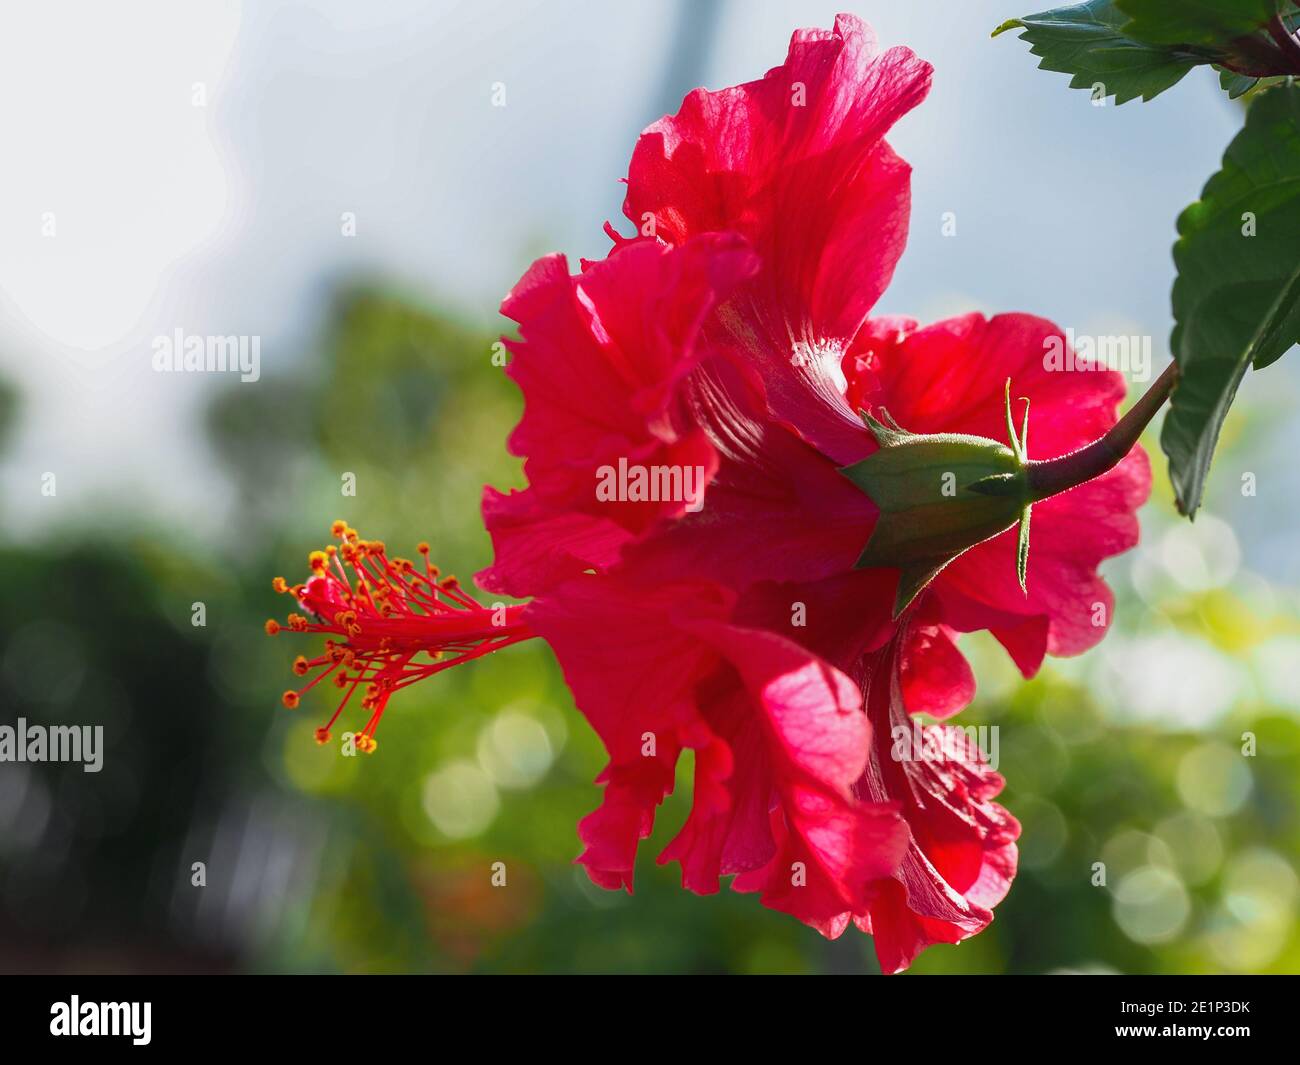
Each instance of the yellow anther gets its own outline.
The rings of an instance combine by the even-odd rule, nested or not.
[[[281,629],[281,627],[279,623],[273,619],[268,619],[264,626],[266,634],[273,636],[279,633]]]
[[[286,593],[289,589],[288,585],[283,577],[278,576],[273,579],[272,584],[273,591],[277,593]]]
[[[331,535],[341,538],[345,533],[347,529],[347,524],[343,519],[338,519],[333,522],[331,526]]]
[[[297,691],[288,690],[282,696],[282,702],[285,707],[292,710],[297,708],[300,703],[300,697]]]
[[[293,672],[299,676],[303,676],[307,674],[310,668],[310,664],[305,656],[300,655],[295,660],[292,667]]]
[[[311,552],[308,557],[309,566],[313,572],[321,571],[327,566],[328,558],[324,551],[317,550]]]

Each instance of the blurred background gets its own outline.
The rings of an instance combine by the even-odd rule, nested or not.
[[[491,357],[500,298],[535,255],[603,256],[635,135],[693,88],[749,81],[782,60],[793,28],[831,25],[836,4],[750,0],[316,3],[42,5],[7,10],[0,40],[0,130],[10,161],[0,185],[0,722],[102,724],[105,768],[0,763],[0,969],[15,971],[875,972],[870,940],[851,931],[834,944],[746,896],[692,897],[652,857],[686,817],[690,759],[642,857],[635,898],[596,890],[574,866],[577,820],[596,805],[601,754],[544,647],[526,644],[395,698],[375,758],[342,759],[311,741],[333,702],[316,691],[293,713],[278,704],[303,643],[263,636],[262,620],[285,609],[270,577],[298,580],[337,516],[404,555],[428,538],[436,560],[467,578],[490,559],[477,511],[481,486],[523,483],[503,444],[521,404]],[[923,953],[912,972],[1299,972],[1300,614],[1294,362],[1244,386],[1218,455],[1206,509],[1193,525],[1176,519],[1160,460],[1140,548],[1106,567],[1119,598],[1116,626],[1099,648],[1023,683],[992,640],[966,638],[981,690],[960,723],[999,725],[1005,803],[1024,824],[1020,877],[983,936]],[[1174,220],[1212,172],[1243,115],[1202,69],[1153,103],[1097,107],[992,27],[1028,10],[1022,1],[871,3],[854,4],[887,45],[908,44],[936,65],[933,93],[890,137],[914,168],[910,246],[878,311],[931,319],[970,310],[1031,310],[1085,335],[1152,335],[1156,372],[1166,362]],[[261,378],[153,372],[153,339],[183,332],[261,337]],[[485,869],[504,861],[510,889],[492,889]],[[356,474],[356,497],[340,495],[342,473]]]

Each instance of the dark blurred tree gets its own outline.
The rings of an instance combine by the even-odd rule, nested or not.
[[[0,723],[103,727],[102,769],[88,774],[81,764],[7,763],[0,766],[5,879],[0,899],[0,942],[6,969],[157,967],[212,968],[230,964],[231,944],[196,945],[172,918],[172,894],[189,876],[184,846],[197,818],[229,782],[240,759],[229,708],[205,681],[211,646],[201,630],[185,631],[189,613],[169,617],[150,567],[126,547],[81,544],[55,550],[0,550],[0,692]]]
[[[0,379],[0,453],[4,450],[8,444],[10,435],[17,420],[18,408],[18,396],[16,390],[4,381]]]

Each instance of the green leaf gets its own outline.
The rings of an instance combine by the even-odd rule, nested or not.
[[[1005,22],[994,31],[994,36],[1011,29],[1022,28],[1021,37],[1040,58],[1039,69],[1071,74],[1070,88],[1091,89],[1100,82],[1105,96],[1114,95],[1118,105],[1138,97],[1148,100],[1176,84],[1192,67],[1205,60],[1198,56],[1139,41],[1122,30],[1129,17],[1111,0],[1089,0],[1085,3],[1062,7]]]
[[[1219,74],[1221,88],[1228,93],[1230,99],[1238,99],[1257,87],[1261,89],[1268,88],[1284,82],[1287,78],[1274,76],[1260,78],[1236,73],[1227,69],[1215,66]]]
[[[1281,47],[1270,31],[1269,23],[1279,16],[1286,31],[1293,33],[1300,24],[1300,11],[1280,9],[1291,0],[1093,0],[1007,21],[995,30],[993,36],[1020,27],[1034,54],[1041,56],[1040,68],[1073,74],[1070,87],[1093,89],[1098,83],[1121,104],[1139,96],[1147,101],[1177,83],[1193,65],[1217,64],[1221,74],[1221,83],[1234,99],[1254,87],[1258,79],[1295,72],[1295,50]]]
[[[1161,434],[1180,511],[1191,516],[1201,503],[1204,483],[1221,427],[1248,366],[1267,367],[1300,340],[1300,86],[1286,84],[1260,93],[1248,110],[1246,125],[1226,149],[1221,170],[1210,178],[1199,199],[1180,215],[1174,257],[1178,272],[1172,296],[1175,323],[1170,345],[1181,372]]]
[[[1131,19],[1124,25],[1124,32],[1134,39],[1150,44],[1219,47],[1234,39],[1252,34],[1278,14],[1280,7],[1278,0],[1116,0],[1116,6]]]
[[[1236,99],[1244,95],[1256,86],[1260,79],[1235,73],[1225,68],[1216,67],[1219,73],[1220,84],[1222,89],[1228,93],[1230,99]]]

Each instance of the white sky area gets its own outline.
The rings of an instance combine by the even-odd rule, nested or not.
[[[320,0],[313,3],[43,3],[6,6],[0,37],[0,376],[20,389],[23,418],[0,473],[5,536],[27,537],[58,522],[112,508],[219,542],[226,494],[202,430],[201,409],[219,382],[207,375],[154,373],[151,344],[158,334],[260,335],[263,376],[309,359],[331,281],[377,272],[416,296],[492,326],[500,299],[532,257],[554,248],[576,258],[605,254],[601,222],[619,217],[622,177],[637,133],[696,84],[718,87],[754,78],[782,60],[791,29],[832,23],[837,6],[850,6],[874,24],[883,44],[908,44],[937,67],[932,95],[890,137],[914,168],[912,241],[880,310],[928,319],[972,309],[1034,311],[1085,334],[1154,334],[1157,370],[1166,357],[1175,215],[1196,197],[1241,119],[1204,70],[1151,104],[1096,107],[1062,75],[1044,73],[1015,35],[988,39],[1002,19],[1051,4],[1020,0],[865,0],[855,5],[773,0],[723,0],[713,47],[696,56],[682,46],[676,0],[447,2]],[[1264,551],[1296,520],[1294,466],[1260,449],[1254,465],[1271,518],[1223,492],[1220,513]],[[1243,392],[1277,411],[1297,397],[1294,366],[1269,370],[1271,387],[1249,377]],[[40,495],[42,473],[57,473],[57,498]],[[357,236],[340,235],[341,213],[355,212]],[[957,236],[940,235],[941,215],[956,212]],[[490,105],[495,82],[505,84],[506,107]],[[207,106],[194,106],[195,83],[203,83]],[[1215,472],[1236,484],[1238,469]]]

